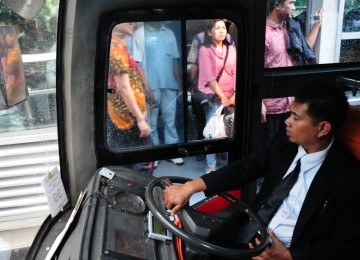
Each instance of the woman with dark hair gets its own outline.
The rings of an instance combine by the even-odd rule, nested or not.
[[[199,49],[199,73],[198,90],[206,94],[215,94],[215,101],[204,103],[204,108],[206,116],[206,120],[207,122],[221,104],[225,107],[233,106],[235,102],[236,63],[236,50],[234,46],[230,45],[226,38],[227,30],[225,20],[221,19],[217,19],[215,20],[211,20],[206,27],[203,46]],[[216,159],[215,154],[207,155],[207,167],[206,172],[210,172],[216,170]]]

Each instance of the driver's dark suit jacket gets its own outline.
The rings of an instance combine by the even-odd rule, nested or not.
[[[294,260],[301,259],[307,260],[314,259],[358,259],[360,243],[360,162],[353,158],[341,143],[335,139],[322,165],[318,171],[308,191],[295,227],[291,244],[289,249]],[[269,146],[265,147],[241,160],[237,161],[214,172],[201,176],[207,187],[206,194],[212,194],[227,190],[237,189],[261,177],[265,177],[262,187],[251,206],[255,210],[261,201],[268,197],[268,196],[282,179],[297,153],[298,145],[289,142],[285,134],[281,134],[275,138]]]

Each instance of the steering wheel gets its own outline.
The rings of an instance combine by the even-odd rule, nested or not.
[[[235,249],[219,246],[196,237],[176,226],[162,210],[156,205],[153,193],[154,187],[159,187],[163,188],[169,185],[167,180],[169,180],[173,183],[184,183],[190,179],[182,177],[164,176],[154,180],[147,185],[145,192],[145,197],[148,208],[157,219],[174,235],[180,238],[187,243],[197,248],[214,255],[223,256],[230,258],[246,258],[258,255],[269,245],[269,238],[264,223],[254,211],[241,201],[237,201],[239,210],[240,208],[248,217],[252,219],[254,223],[258,228],[260,232],[260,244],[251,249]]]

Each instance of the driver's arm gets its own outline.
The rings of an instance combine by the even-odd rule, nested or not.
[[[172,210],[172,214],[174,214],[189,201],[190,197],[196,192],[205,191],[206,196],[211,195],[230,190],[238,189],[251,182],[261,177],[265,177],[270,159],[270,153],[265,145],[254,153],[241,160],[236,161],[220,168],[213,172],[201,176],[201,177],[185,183],[184,185],[172,185],[165,189],[163,194],[165,207]],[[283,139],[288,137],[284,134]]]
[[[177,211],[187,203],[192,195],[197,192],[204,191],[206,190],[206,185],[204,181],[200,178],[198,178],[191,181],[187,182],[183,185],[173,185],[168,187],[164,190],[163,195],[164,204],[166,208],[171,209],[171,214],[173,215],[177,213]]]

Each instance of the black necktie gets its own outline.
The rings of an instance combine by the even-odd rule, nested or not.
[[[300,158],[297,162],[296,166],[293,171],[288,174],[279,184],[268,198],[263,204],[257,212],[257,213],[264,222],[267,225],[280,206],[284,199],[288,196],[290,191],[296,182],[298,178],[300,171],[301,165]],[[239,240],[241,243],[246,244],[251,241],[257,232],[258,229],[253,222],[247,222],[241,230]]]

